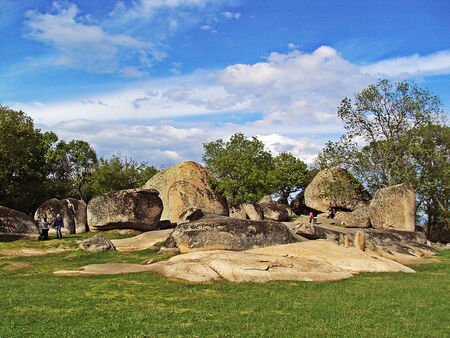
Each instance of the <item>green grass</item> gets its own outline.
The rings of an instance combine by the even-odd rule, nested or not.
[[[152,273],[93,276],[57,276],[50,273],[59,269],[74,269],[90,263],[117,262],[145,262],[151,259],[165,259],[169,256],[147,251],[127,253],[110,251],[91,255],[77,249],[43,256],[25,257],[0,256],[0,337],[42,336],[111,337],[136,336],[241,336],[249,337],[308,336],[392,337],[416,336],[439,337],[449,336],[450,250],[443,251],[440,256],[443,262],[413,266],[417,274],[392,273],[378,274],[362,274],[350,279],[331,283],[273,282],[263,284],[249,283],[236,284],[224,281],[200,284],[195,284],[171,280]],[[78,235],[58,241],[38,242],[25,239],[13,242],[0,243],[0,251],[18,248],[39,248],[76,247],[76,241],[89,235]],[[110,232],[108,237],[118,237],[118,233]]]

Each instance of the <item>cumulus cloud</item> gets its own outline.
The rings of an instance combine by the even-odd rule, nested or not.
[[[165,79],[147,81],[138,86],[63,102],[45,103],[41,102],[21,103],[6,103],[13,108],[25,110],[39,124],[44,125],[67,138],[80,138],[92,142],[102,156],[120,151],[139,160],[147,160],[154,164],[170,165],[180,160],[201,160],[202,143],[221,138],[226,138],[239,131],[249,136],[257,135],[275,155],[283,151],[288,151],[310,163],[325,142],[331,138],[337,139],[344,131],[336,115],[337,106],[344,96],[350,97],[378,79],[367,73],[368,66],[360,67],[347,61],[334,48],[323,46],[310,53],[295,51],[285,54],[273,53],[261,62],[253,64],[236,64],[214,72],[199,71],[189,75],[180,75]]]
[[[336,118],[336,108],[342,98],[352,94],[369,83],[372,77],[360,72],[359,68],[341,57],[333,48],[323,45],[310,54],[294,51],[287,54],[271,53],[265,62],[257,63],[252,65],[240,64],[229,66],[220,73],[219,80],[228,93],[245,99],[252,102],[251,109],[263,111],[265,115],[265,123],[271,123],[281,121],[289,124],[307,120],[312,121],[328,121]]]
[[[375,76],[385,75],[383,76],[402,76],[406,77],[415,76],[424,76],[437,75],[450,74],[450,50],[444,50],[426,56],[422,56],[415,54],[410,56],[394,58],[380,61],[372,64],[361,67],[362,72],[368,73]]]

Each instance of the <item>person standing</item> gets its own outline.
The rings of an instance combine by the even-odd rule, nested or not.
[[[309,217],[309,223],[313,223],[314,217],[315,217],[313,212],[311,210]]]
[[[44,216],[43,219],[44,220],[40,222],[41,224],[41,231],[42,229],[41,235],[43,240],[47,240],[48,239],[49,223],[46,216]]]
[[[60,214],[57,214],[57,215],[54,222],[54,227],[56,230],[57,239],[58,238],[62,238],[62,234],[61,229],[63,226],[63,221]]]

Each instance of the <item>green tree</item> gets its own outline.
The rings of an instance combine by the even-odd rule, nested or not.
[[[224,195],[232,205],[237,203],[250,202],[255,202],[266,194],[270,194],[274,192],[273,176],[274,163],[273,158],[270,152],[264,150],[264,144],[254,136],[251,140],[247,138],[241,133],[236,133],[226,142],[221,139],[203,144],[205,152],[202,157],[206,167],[217,180],[212,184],[216,191]]]
[[[109,192],[126,189],[136,188],[142,186],[154,175],[160,171],[153,166],[149,166],[146,162],[138,163],[131,159],[129,160],[118,155],[114,155],[109,159],[100,158],[99,163],[92,172],[90,176],[89,183],[92,189],[93,196]]]
[[[274,169],[273,173],[274,187],[279,198],[278,202],[281,203],[288,204],[288,199],[291,193],[296,192],[307,187],[308,175],[307,165],[301,160],[297,158],[290,153],[283,152],[274,158]]]
[[[80,140],[73,140],[68,143],[61,141],[57,144],[51,156],[53,163],[52,176],[55,186],[60,187],[62,193],[66,195],[60,197],[73,197],[88,201],[91,194],[91,188],[89,184],[89,178],[94,168],[98,162],[96,152],[88,142]]]
[[[356,94],[354,102],[346,97],[338,107],[338,116],[343,120],[345,128],[349,131],[337,142],[329,142],[318,156],[316,163],[322,168],[338,165],[350,170],[364,185],[371,192],[383,187],[410,181],[416,192],[418,210],[426,214],[429,239],[433,237],[433,232],[442,234],[441,230],[448,227],[448,196],[449,165],[448,128],[443,118],[441,103],[439,97],[413,83],[401,82],[393,84],[386,80],[382,80]]]
[[[56,135],[52,133],[41,133],[40,129],[35,129],[32,119],[23,112],[13,110],[7,107],[0,106],[0,205],[21,211],[30,214],[34,212],[36,207],[45,199],[47,195],[46,178],[49,173],[50,168],[47,162],[47,156],[55,140]]]

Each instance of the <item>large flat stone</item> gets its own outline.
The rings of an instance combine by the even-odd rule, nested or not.
[[[165,241],[173,230],[174,229],[167,229],[165,230],[156,230],[145,232],[139,235],[129,238],[121,239],[117,239],[111,240],[115,247],[117,251],[135,251],[144,250],[152,247],[159,243]]]

